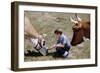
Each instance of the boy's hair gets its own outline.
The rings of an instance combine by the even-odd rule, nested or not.
[[[62,34],[63,32],[61,29],[57,29],[53,32],[56,34]]]

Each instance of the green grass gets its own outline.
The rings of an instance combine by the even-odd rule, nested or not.
[[[69,18],[70,16],[74,18],[75,18],[75,14],[73,13],[58,13],[42,12],[25,12],[25,16],[26,14],[29,18],[32,24],[36,29],[39,33],[43,33],[47,34],[47,37],[45,39],[46,41],[46,45],[49,47],[55,43],[56,43],[56,39],[57,40],[54,34],[54,30],[58,28],[64,29],[63,30],[64,34],[66,34],[70,41],[71,41],[73,33],[72,29],[73,23],[71,23]],[[67,59],[83,59],[90,58],[90,41],[87,41],[83,43],[83,47],[72,46],[70,50],[70,53]],[[50,54],[46,56],[42,56],[40,54],[39,56],[33,55],[29,56],[25,56],[25,61],[38,61],[49,60],[53,60],[64,59],[62,58],[56,58],[52,57],[52,55],[55,50],[56,49],[51,49],[53,50],[49,50],[49,52]],[[29,40],[25,40],[25,52],[27,52],[27,50],[34,51],[38,53],[32,46],[32,45]],[[91,16],[88,14],[78,14],[78,16],[82,18],[83,21],[87,21],[91,19],[89,17]]]

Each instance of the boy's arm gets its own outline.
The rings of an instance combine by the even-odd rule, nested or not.
[[[59,47],[64,48],[64,44],[57,44],[56,47]]]
[[[50,49],[58,47],[64,48],[64,45],[62,44],[55,44],[48,49]]]
[[[56,44],[55,44],[52,46],[50,47],[53,48],[59,47],[64,48],[66,41],[64,37],[63,36],[60,40],[60,43]]]
[[[66,41],[64,37],[63,36],[60,40],[60,43],[59,43],[55,46],[58,47],[64,48]]]

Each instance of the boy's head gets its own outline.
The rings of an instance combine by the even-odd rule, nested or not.
[[[55,34],[59,37],[61,34],[62,36],[62,32],[63,33],[61,29],[57,29],[54,31],[54,35]]]

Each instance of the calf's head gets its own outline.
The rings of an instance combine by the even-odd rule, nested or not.
[[[34,48],[39,49],[43,48],[45,45],[44,35],[39,35],[39,37],[37,38],[31,38],[31,41],[34,47]]]
[[[78,20],[73,20],[70,16],[70,19],[74,24],[72,28],[73,30],[73,35],[71,43],[72,46],[74,46],[78,44],[79,44],[85,40],[83,40],[84,32],[84,31],[82,27],[82,19],[77,16],[76,15],[77,19]]]

